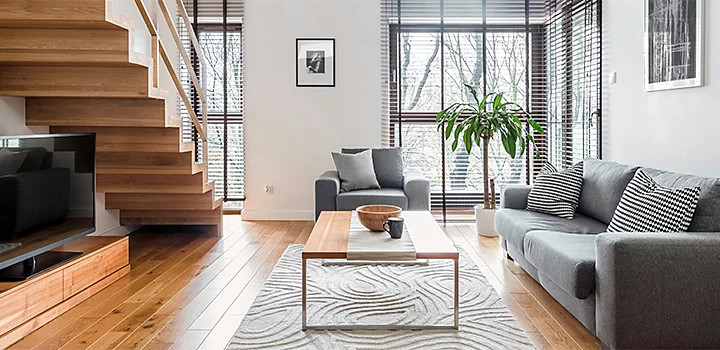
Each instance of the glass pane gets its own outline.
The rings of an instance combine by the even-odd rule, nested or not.
[[[433,33],[402,33],[400,40],[400,67],[402,83],[402,112],[436,112],[440,110],[440,45],[439,34]]]
[[[444,87],[445,107],[455,103],[472,103],[474,99],[465,86],[465,83],[476,88],[481,95],[483,92],[483,62],[482,58],[483,52],[483,38],[482,33],[446,33],[444,37]]]
[[[492,92],[503,93],[505,98],[521,105],[525,108],[527,95],[527,76],[526,33],[518,33],[508,32],[506,33],[487,33],[487,57],[486,62],[487,66],[486,70],[487,78],[487,91]]]

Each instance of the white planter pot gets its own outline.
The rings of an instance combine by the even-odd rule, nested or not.
[[[494,217],[497,209],[484,209],[482,204],[475,207],[475,214],[477,230],[477,233],[482,236],[489,237],[494,237],[498,236],[494,228]]]

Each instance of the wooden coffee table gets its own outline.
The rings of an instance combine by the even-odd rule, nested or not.
[[[403,212],[402,215],[405,219],[405,226],[412,239],[417,259],[446,259],[454,261],[454,325],[307,325],[307,260],[314,259],[346,259],[352,212],[348,211],[341,211],[335,212],[327,211],[322,212],[309,237],[302,253],[302,330],[330,330],[345,329],[378,330],[437,329],[458,329],[459,321],[459,253],[452,242],[437,223],[430,212]]]

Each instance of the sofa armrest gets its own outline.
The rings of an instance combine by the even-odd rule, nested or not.
[[[527,205],[527,199],[530,192],[532,186],[526,185],[508,185],[503,188],[501,193],[500,200],[500,207],[510,209],[526,209]]]
[[[67,217],[69,213],[70,199],[70,170],[65,168],[53,168],[21,173],[0,177],[0,232],[10,232],[15,233],[53,221]]]
[[[336,210],[336,198],[340,191],[341,181],[337,171],[325,171],[315,182],[315,219],[316,221],[322,211],[332,211]]]
[[[596,306],[597,334],[605,346],[613,348],[720,348],[720,298],[718,294],[720,280],[720,233],[603,233],[596,237],[597,258],[596,267]]]
[[[407,210],[414,211],[430,211],[430,184],[428,179],[422,174],[416,171],[409,171],[404,174],[404,182],[403,189],[408,199],[408,206]]]

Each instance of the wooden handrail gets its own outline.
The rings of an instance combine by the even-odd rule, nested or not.
[[[205,101],[205,94],[193,67],[192,63],[183,45],[178,32],[171,17],[166,4],[164,0],[158,0],[158,4],[161,11],[170,30],[170,32],[174,40],[187,69],[190,77],[194,85],[201,101]],[[192,27],[188,27],[188,31],[191,38],[195,37]],[[203,52],[196,49],[198,56],[204,58],[200,53]]]
[[[184,61],[200,98],[203,117],[202,123],[195,112],[189,98],[185,92],[172,62],[158,33],[155,23],[153,22],[145,5],[143,0],[135,0],[136,5],[150,34],[153,39],[153,44],[157,46],[157,50],[166,67],[171,78],[180,96],[203,143],[203,161],[207,167],[207,106],[206,93],[197,76],[192,68],[189,58],[186,53],[170,15],[164,0],[157,0],[157,4],[165,19],[172,35]],[[204,72],[205,66],[205,60],[199,45],[195,46],[197,42],[197,38],[192,30],[192,27],[188,27],[190,36],[197,53],[201,60],[202,66],[201,68]],[[187,15],[183,6],[179,9],[187,21]]]
[[[192,29],[193,28],[186,10],[182,0],[175,0],[182,19],[185,25],[188,29],[190,33],[190,39],[193,46],[194,50],[198,53],[202,52],[201,49],[198,38],[197,37]],[[202,65],[204,66],[208,65],[203,55],[198,55]]]

